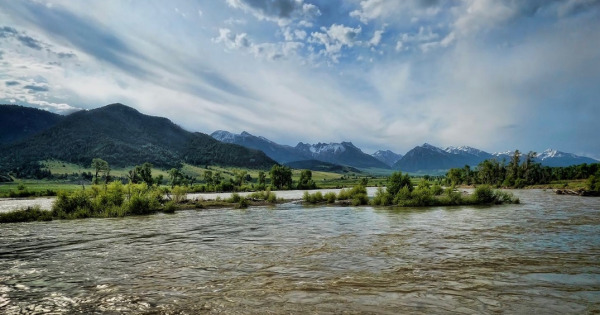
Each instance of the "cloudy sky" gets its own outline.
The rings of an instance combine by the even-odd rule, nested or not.
[[[447,1],[425,0],[276,0],[120,1],[0,0],[0,103],[14,103],[65,113],[78,109],[89,109],[120,101],[145,113],[167,117],[189,130],[210,133],[215,130],[246,131],[285,144],[351,141],[369,154],[378,149],[389,149],[401,153],[425,142],[439,146],[468,145],[492,152],[516,149],[540,151],[550,147],[600,159],[600,0],[463,0]]]

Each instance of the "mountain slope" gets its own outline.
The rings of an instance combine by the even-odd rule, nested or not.
[[[62,120],[64,117],[60,115],[43,110],[34,108],[15,105],[0,105],[0,146],[16,142],[47,129],[53,126]]]
[[[227,131],[219,130],[212,133],[210,136],[224,143],[230,143],[240,145],[249,148],[259,150],[265,153],[266,155],[280,163],[286,163],[294,161],[306,160],[311,158],[310,156],[301,154],[294,148],[290,146],[278,144],[263,137],[255,136],[245,131],[240,134],[234,134]]]
[[[0,156],[7,163],[17,163],[21,161],[33,161],[49,159],[56,159],[81,164],[89,164],[94,157],[102,158],[114,166],[126,166],[148,162],[157,166],[168,167],[184,162],[198,165],[215,164],[232,166],[266,168],[276,163],[261,152],[230,144],[221,143],[205,134],[188,132],[165,118],[144,115],[134,109],[121,104],[112,104],[97,109],[77,112],[67,116],[54,126],[38,134],[8,146]]]
[[[371,155],[380,161],[391,167],[392,166],[399,160],[404,156],[400,154],[397,154],[389,150],[379,150],[374,153]]]
[[[444,170],[454,167],[461,166],[458,156],[447,152],[441,149],[425,143],[421,146],[417,146],[409,151],[398,161],[393,166],[394,169],[398,169],[405,172],[432,172]]]

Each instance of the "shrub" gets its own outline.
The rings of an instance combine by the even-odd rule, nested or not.
[[[385,190],[381,187],[379,187],[376,192],[374,197],[371,201],[372,205],[378,206],[382,206],[389,205],[392,203],[392,196]]]
[[[173,201],[176,203],[181,203],[186,200],[187,188],[183,186],[174,186],[172,189],[173,197]]]
[[[473,202],[476,204],[485,204],[494,203],[496,199],[495,196],[493,189],[488,185],[481,185],[477,187],[476,187],[471,197]]]
[[[237,208],[243,209],[248,207],[248,203],[247,199],[243,198],[241,198],[238,203]]]
[[[52,221],[52,213],[49,211],[41,210],[38,205],[32,207],[28,207],[24,209],[17,210],[4,213],[0,213],[0,223],[12,223],[21,222],[44,221]]]
[[[238,203],[242,199],[240,195],[237,193],[232,193],[230,197],[230,198],[227,199],[227,202],[234,203]]]
[[[335,203],[336,199],[336,194],[333,192],[329,192],[324,195],[324,199],[328,202],[327,203],[331,204]]]
[[[267,192],[268,196],[266,200],[267,202],[271,203],[275,203],[277,202],[277,198],[275,193],[274,193],[269,190]]]
[[[176,207],[175,202],[171,201],[165,203],[163,210],[164,213],[168,213],[170,214],[175,213]]]
[[[444,191],[442,187],[438,184],[436,183],[431,187],[431,191],[434,196],[438,196],[442,194]]]

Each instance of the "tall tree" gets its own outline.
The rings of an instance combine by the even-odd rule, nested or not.
[[[273,186],[279,189],[286,188],[291,190],[292,184],[292,172],[290,168],[286,166],[274,165],[272,166],[270,173]]]
[[[300,178],[298,183],[297,185],[297,189],[313,189],[317,188],[315,183],[312,179],[312,174],[311,170],[302,170],[300,174]]]
[[[95,169],[95,184],[98,184],[98,179],[99,173],[106,173],[110,169],[108,164],[109,163],[99,158],[94,158],[91,164],[91,168]]]

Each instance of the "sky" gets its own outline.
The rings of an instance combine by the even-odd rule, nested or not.
[[[492,152],[518,149],[538,152],[551,148],[600,159],[600,0],[342,0],[234,0],[162,1],[104,0],[74,1],[0,0],[0,103],[25,105],[64,114],[120,102],[147,114],[167,117],[187,130],[210,133],[216,130],[245,131],[285,144],[350,141],[369,154],[381,148],[403,153],[425,142],[441,147],[466,145]]]

